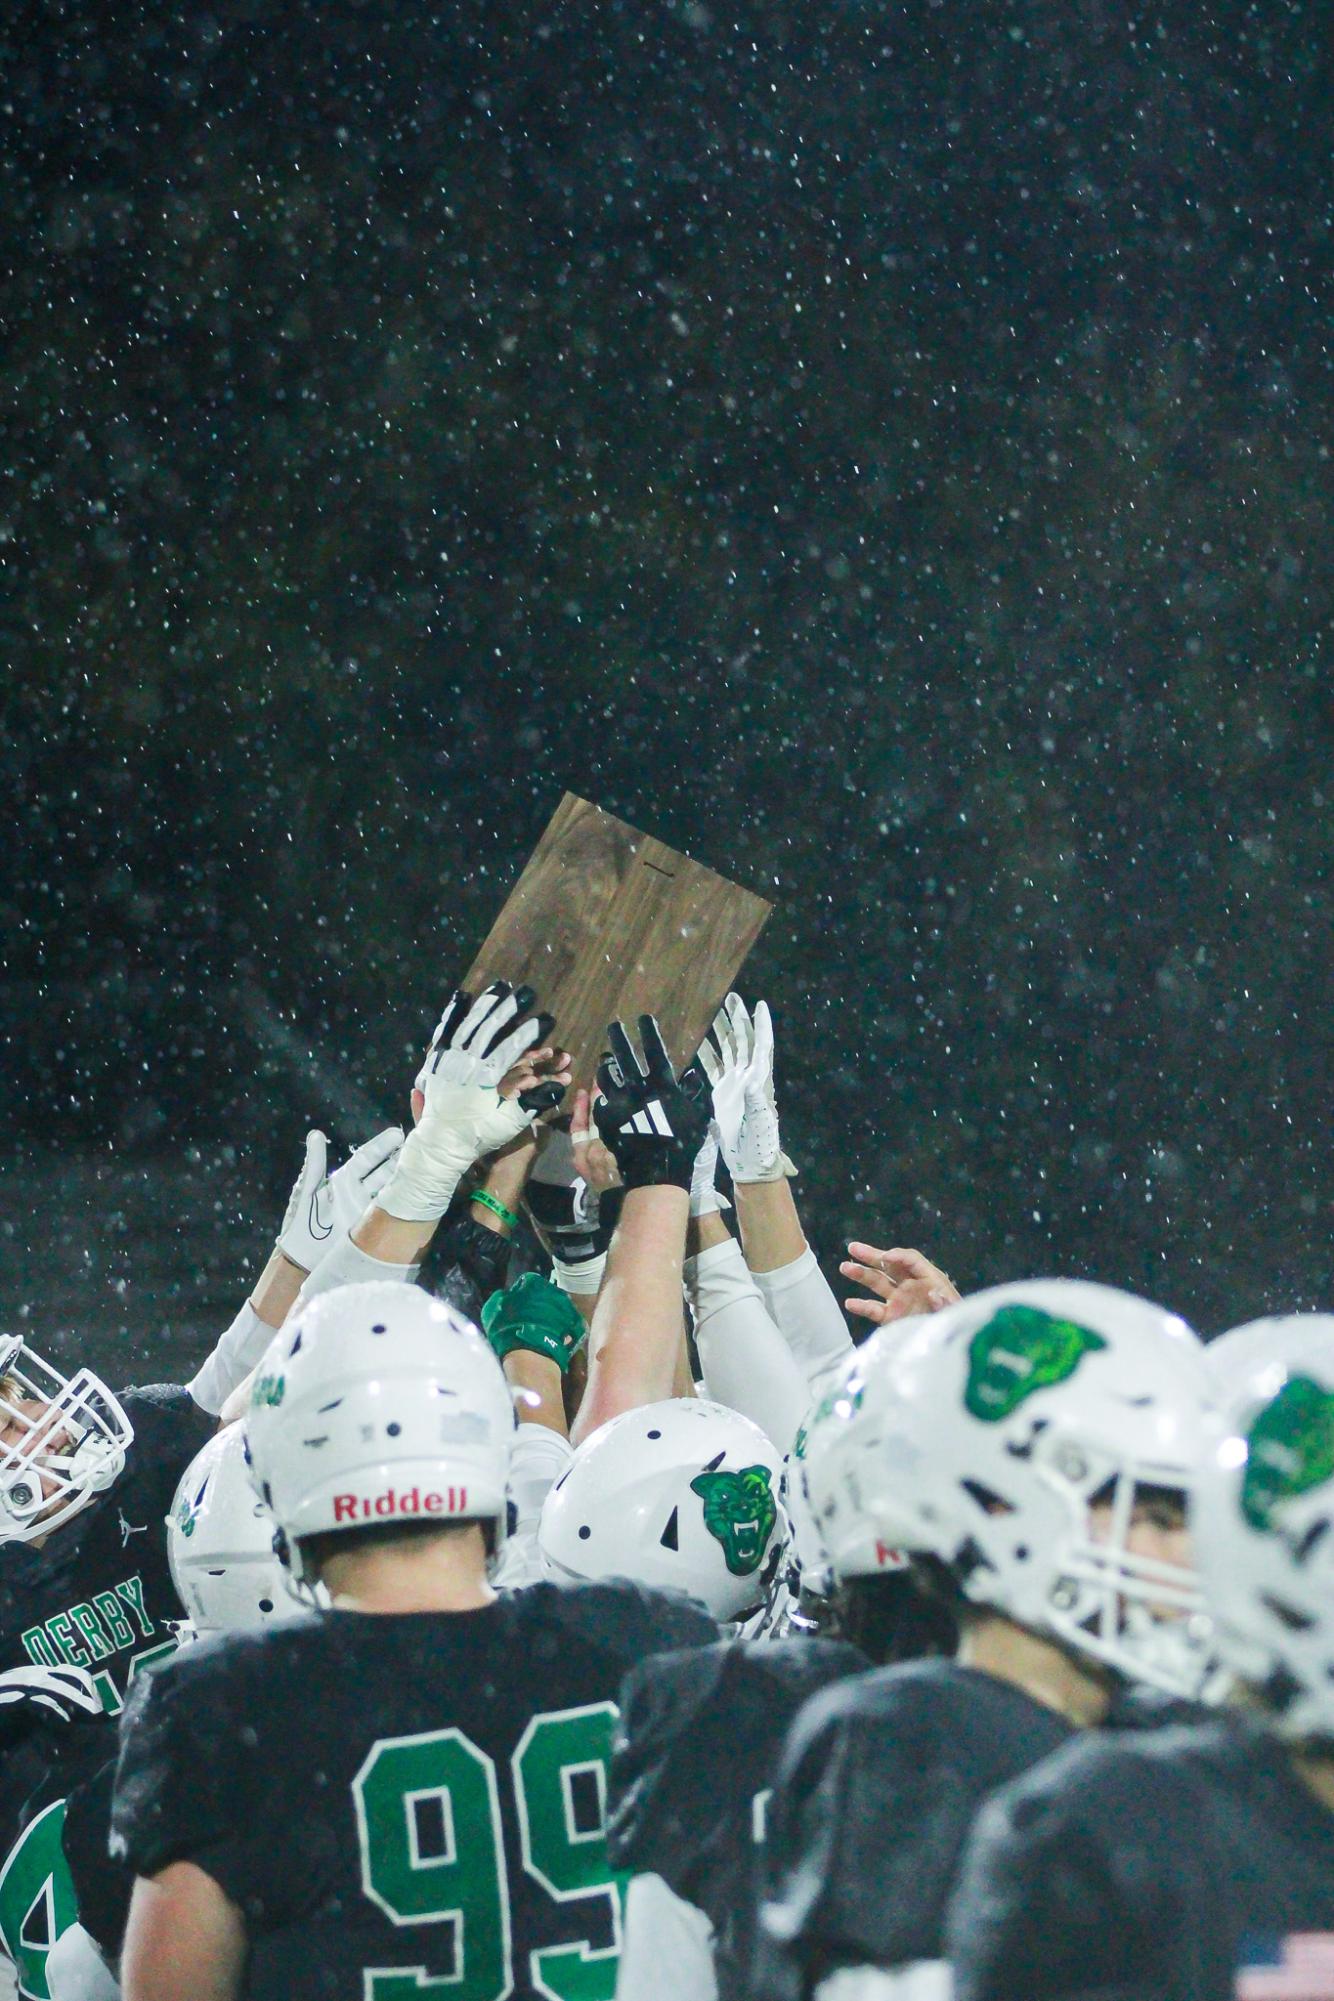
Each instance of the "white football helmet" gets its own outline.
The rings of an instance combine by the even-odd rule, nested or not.
[[[778,1498],[781,1459],[771,1441],[754,1423],[727,1407],[705,1399],[681,1397],[638,1407],[608,1422],[579,1447],[569,1468],[550,1490],[543,1508],[538,1541],[547,1570],[556,1577],[590,1579],[625,1576],[651,1586],[673,1587],[698,1598],[721,1623],[740,1620],[764,1603],[788,1529]]]
[[[81,1369],[69,1378],[33,1350],[20,1336],[0,1335],[0,1541],[29,1541],[49,1534],[114,1482],[121,1472],[134,1435],[131,1422],[115,1394],[91,1370]]]
[[[274,1551],[275,1520],[255,1493],[245,1459],[245,1438],[241,1425],[233,1424],[211,1438],[182,1474],[167,1520],[167,1552],[173,1583],[183,1608],[197,1633],[252,1628],[290,1607],[284,1569]]]
[[[1289,1337],[1308,1338],[1308,1331],[1329,1320],[1329,1316],[1293,1314],[1261,1317],[1228,1330],[1207,1342],[1204,1351],[1214,1389],[1215,1400],[1221,1409],[1240,1383],[1251,1374],[1256,1365],[1288,1352]]]
[[[1198,1566],[1220,1653],[1232,1672],[1259,1691],[1281,1736],[1334,1739],[1334,1314],[1289,1315],[1268,1322],[1263,1357],[1232,1383],[1216,1427],[1216,1440],[1200,1478],[1192,1520]]]
[[[1098,1285],[1074,1281],[1040,1281],[993,1288],[916,1323],[880,1329],[856,1351],[808,1424],[806,1476],[813,1514],[837,1575],[864,1574],[866,1551],[878,1545],[940,1560],[964,1596],[1136,1680],[1182,1695],[1198,1695],[1210,1674],[1209,1627],[1194,1571],[1134,1553],[1127,1542],[1142,1489],[1167,1490],[1185,1506],[1205,1450],[1208,1383],[1201,1345],[1183,1322],[1138,1298]]]
[[[299,1541],[316,1533],[401,1523],[476,1520],[494,1523],[497,1553],[507,1528],[506,1482],[515,1426],[514,1406],[500,1364],[479,1332],[453,1308],[414,1286],[372,1281],[319,1295],[277,1334],[259,1367],[245,1424],[252,1480],[282,1532],[278,1548],[304,1591],[311,1585]]]

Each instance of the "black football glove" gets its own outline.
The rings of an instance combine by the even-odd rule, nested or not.
[[[637,1054],[622,1023],[614,1021],[607,1030],[610,1049],[599,1065],[597,1080],[600,1095],[593,1104],[593,1115],[600,1137],[614,1156],[625,1188],[672,1184],[689,1192],[696,1157],[707,1135],[713,1109],[706,1081],[697,1069],[686,1072],[678,1082],[655,1018],[646,1014],[638,1017],[642,1056]]]

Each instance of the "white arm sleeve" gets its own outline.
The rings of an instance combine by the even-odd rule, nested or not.
[[[737,1243],[731,1238],[685,1262],[686,1291],[695,1319],[695,1338],[707,1395],[758,1423],[781,1453],[789,1449],[810,1402],[806,1381],[768,1310]]]
[[[658,1874],[633,1875],[627,1889],[624,1931],[614,2001],[717,2001],[718,1992],[712,1947],[712,1929],[705,1913],[677,1896]]]
[[[520,1424],[514,1439],[508,1484],[517,1515],[516,1525],[505,1546],[491,1581],[498,1590],[511,1590],[539,1580],[546,1575],[538,1547],[538,1530],[545,1496],[572,1461],[573,1449],[566,1438],[546,1425]]]
[[[801,1257],[789,1265],[754,1275],[762,1298],[804,1375],[808,1400],[822,1394],[854,1347],[841,1307],[818,1264],[814,1252],[808,1247]]]
[[[308,1275],[301,1287],[293,1312],[322,1294],[346,1285],[375,1281],[410,1284],[416,1280],[421,1265],[401,1265],[384,1262],[361,1250],[348,1235],[333,1248]]]
[[[219,1415],[228,1397],[249,1375],[266,1350],[276,1330],[260,1320],[248,1299],[188,1385],[192,1398],[201,1409],[213,1415]]]

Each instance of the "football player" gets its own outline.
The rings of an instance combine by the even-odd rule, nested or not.
[[[956,1659],[891,1667],[838,1684],[802,1710],[785,1749],[769,1815],[765,1931],[780,1951],[792,1994],[946,1995],[945,1912],[971,1818],[987,1794],[1108,1713],[1119,1684],[1142,1681],[1184,1696],[1197,1691],[1208,1660],[1197,1586],[1189,1565],[1183,1510],[1201,1458],[1207,1390],[1201,1346],[1181,1322],[1139,1300],[1097,1285],[1054,1281],[996,1287],[901,1329],[882,1327],[858,1352],[811,1421],[806,1447],[806,1488],[835,1572],[869,1536],[903,1552],[956,1611],[962,1635]]]
[[[804,1430],[784,1471],[783,1489],[807,1607],[819,1597],[827,1637],[745,1639],[701,1651],[664,1656],[631,1673],[622,1692],[622,1720],[612,1767],[610,1850],[614,1861],[637,1872],[630,1886],[618,2001],[738,2001],[766,1985],[752,1986],[762,1833],[770,1787],[787,1729],[805,1700],[822,1687],[877,1664],[952,1649],[954,1623],[943,1607],[922,1596],[900,1555],[871,1536],[858,1551],[844,1541],[841,1578],[836,1586],[804,1497]]]
[[[1334,1315],[1270,1319],[1261,1338],[1235,1341],[1228,1351],[1238,1363],[1191,1507],[1200,1576],[1221,1656],[1238,1680],[1240,1703],[1193,1727],[1084,1740],[998,1794],[977,1820],[960,1878],[948,1931],[961,2001],[1127,1994],[1139,2001],[1230,2001],[1233,1994],[1308,1993],[1299,1965],[1284,1979],[1285,1941],[1293,1935],[1334,1932]]]
[[[605,1857],[605,1788],[617,1692],[625,1668],[653,1651],[712,1640],[717,1629],[697,1607],[629,1584],[539,1585],[497,1596],[486,1574],[506,1532],[506,1477],[515,1416],[501,1367],[478,1333],[416,1288],[372,1284],[344,1288],[300,1310],[274,1342],[255,1385],[247,1424],[253,1476],[281,1529],[281,1549],[299,1591],[324,1584],[333,1609],[253,1634],[224,1636],[184,1651],[141,1686],[125,1721],[112,1824],[137,1881],[122,1966],[127,2001],[309,2001],[393,2001],[438,1985],[462,1995],[613,1995],[623,1886]]]
[[[576,1446],[621,1413],[692,1387],[682,1368],[685,1355],[682,1303],[685,1240],[695,1162],[709,1135],[709,1094],[701,1072],[689,1070],[678,1080],[654,1017],[639,1017],[639,1051],[620,1022],[609,1025],[609,1052],[601,1062],[591,1114],[601,1141],[614,1157],[624,1194],[589,1334],[587,1384],[569,1435]],[[588,1115],[587,1098],[580,1092],[575,1101],[575,1120]]]
[[[384,1217],[376,1204],[392,1199],[424,1218],[435,1192],[447,1202],[463,1170],[453,1164],[493,1132],[498,1146],[528,1124],[562,1080],[557,1052],[537,1046],[551,1018],[532,1015],[532,990],[496,986],[478,999],[455,994],[418,1081],[422,1115],[409,1143],[393,1127],[358,1149],[335,1173],[326,1176],[324,1136],[312,1133],[275,1247],[260,1283],[189,1386],[159,1385],[114,1393],[87,1369],[68,1379],[17,1336],[0,1341],[0,1673],[10,1692],[0,1704],[0,1741],[5,1747],[3,1814],[6,1858],[0,1870],[0,1944],[15,1962],[20,1994],[47,2001],[46,1956],[74,1915],[74,1897],[60,1846],[65,1799],[72,1785],[88,1781],[109,1754],[111,1725],[136,1677],[174,1651],[178,1605],[168,1572],[165,1521],[180,1474],[216,1426],[218,1413],[300,1293],[345,1282],[371,1255],[354,1241],[369,1218],[374,1248],[388,1250],[392,1277],[410,1279],[435,1222]]]
[[[68,1378],[17,1336],[0,1340],[0,1656],[10,1697],[0,1712],[6,1857],[0,1871],[0,1943],[14,1963],[19,1994],[47,2001],[47,1955],[75,1915],[75,1895],[61,1846],[69,1793],[88,1788],[115,1748],[114,1719],[134,1678],[175,1649],[181,1609],[169,1575],[165,1521],[181,1472],[215,1429],[222,1403],[272,1337],[309,1272],[346,1242],[349,1229],[390,1173],[403,1134],[390,1127],[329,1174],[324,1135],[312,1132],[271,1256],[259,1283],[190,1383],[112,1390],[88,1369]]]
[[[189,1616],[176,1631],[183,1642],[196,1635],[247,1629],[297,1611],[273,1547],[274,1521],[255,1493],[244,1459],[245,1437],[235,1424],[212,1437],[182,1475],[167,1521],[168,1560],[177,1597]],[[46,1978],[52,2001],[115,2001],[119,1993],[114,1970],[119,1958],[133,1881],[127,1866],[109,1855],[110,1810],[116,1760],[114,1740],[107,1761],[96,1774],[72,1789],[66,1804],[62,1837],[80,1920],[61,1933],[47,1959]]]

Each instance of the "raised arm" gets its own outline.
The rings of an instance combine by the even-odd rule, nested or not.
[[[557,1100],[569,1082],[568,1059],[545,1040],[553,1018],[533,1014],[534,990],[497,981],[477,999],[460,990],[451,997],[413,1091],[414,1130],[407,1136],[387,1181],[351,1232],[346,1255],[335,1269],[327,1259],[302,1289],[302,1298],[360,1278],[413,1275],[465,1173],[477,1160],[506,1146]]]
[[[600,1138],[615,1158],[625,1193],[590,1334],[588,1384],[570,1435],[576,1445],[622,1411],[671,1396],[676,1388],[682,1326],[682,1278],[690,1186],[696,1157],[707,1133],[710,1113],[702,1078],[679,1083],[654,1018],[645,1014],[639,1019],[640,1054],[619,1022],[609,1028],[610,1052],[598,1070],[599,1096],[592,1110]]]
[[[294,1183],[273,1251],[255,1287],[188,1387],[195,1401],[207,1412],[222,1413],[231,1394],[247,1380],[276,1330],[281,1326],[308,1276],[328,1257],[342,1252],[350,1232],[371,1199],[386,1182],[403,1141],[402,1129],[391,1126],[357,1148],[337,1170],[327,1172],[327,1137],[319,1130],[307,1133],[303,1165]]]
[[[774,1082],[774,1036],[768,1006],[761,1000],[752,1016],[739,996],[732,992],[720,1010],[700,1054],[710,1079],[724,1159],[732,1176],[744,1255],[766,1306],[803,1375],[809,1396],[819,1395],[853,1346],[842,1312],[803,1234],[790,1183],[795,1171],[782,1147]]]

